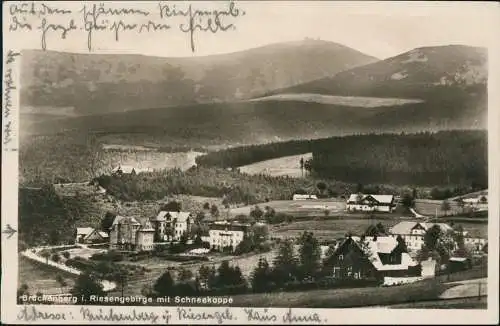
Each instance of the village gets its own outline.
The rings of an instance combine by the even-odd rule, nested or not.
[[[287,288],[286,282],[276,288],[273,284],[264,286],[255,281],[258,268],[271,265],[268,276],[272,280],[271,270],[283,259],[300,257],[302,274],[287,281],[316,282],[327,280],[336,284],[355,282],[356,286],[393,286],[410,283],[467,270],[487,260],[487,239],[452,223],[438,222],[422,215],[410,208],[413,218],[400,217],[387,224],[372,217],[397,214],[403,205],[401,196],[355,193],[340,199],[319,199],[313,194],[296,194],[288,201],[281,202],[279,207],[289,206],[299,211],[305,208],[316,209],[314,223],[326,225],[330,221],[351,221],[363,216],[364,224],[354,232],[349,229],[335,229],[336,236],[323,236],[306,226],[294,234],[281,232],[294,223],[293,218],[280,213],[278,206],[273,207],[272,203],[262,203],[264,210],[258,205],[249,208],[249,214],[220,215],[208,202],[204,204],[202,212],[182,210],[182,203],[172,201],[165,205],[158,204],[156,213],[149,216],[112,214],[100,217],[101,225],[78,225],[74,231],[74,244],[26,249],[22,254],[26,258],[47,264],[75,275],[96,271],[103,289],[111,295],[142,295],[151,296],[153,292],[164,295],[171,292],[158,293],[159,283],[166,273],[181,283],[192,284],[189,294],[201,290],[210,291],[210,281],[200,273],[206,268],[237,268],[240,277],[253,287],[253,292],[282,290]],[[106,196],[107,190],[96,182],[76,184],[55,184],[54,189],[63,190],[66,196],[81,195],[86,188],[91,196]],[[487,196],[484,192],[475,197],[460,200],[462,205],[476,211],[487,209]],[[143,172],[133,168],[117,167],[110,173],[115,177]],[[318,218],[322,211],[328,211],[328,216],[323,216]],[[286,253],[288,247],[293,252]],[[229,283],[224,286],[238,285]],[[281,261],[284,266],[289,263]]]

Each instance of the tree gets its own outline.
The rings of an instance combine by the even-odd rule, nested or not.
[[[42,257],[46,259],[46,264],[48,264],[48,261],[51,255],[49,251],[47,250],[42,250],[40,254]]]
[[[313,163],[312,159],[309,159],[304,162],[304,168],[308,173],[312,172],[312,169]]]
[[[450,203],[446,200],[444,200],[441,205],[441,209],[445,214],[446,217],[447,213],[451,208]]]
[[[363,193],[363,188],[364,190],[363,184],[359,183],[358,183],[356,187],[356,193]]]
[[[263,217],[264,213],[261,208],[257,205],[250,211],[250,216],[254,218],[255,220],[259,220]]]
[[[298,262],[294,252],[293,246],[293,242],[289,240],[286,240],[281,242],[276,256],[273,263],[272,274],[272,278],[273,282],[279,286],[282,286],[286,283],[296,278],[298,267]]]
[[[459,249],[463,249],[465,248],[464,235],[464,230],[462,226],[460,225],[456,225],[458,226],[455,226],[453,234],[454,241],[455,241],[457,246]]]
[[[206,210],[210,210],[210,203],[209,202],[205,202],[203,206],[203,209]]]
[[[70,253],[68,251],[64,251],[63,253],[62,251],[62,254],[65,259],[69,259],[70,257]]]
[[[304,175],[304,171],[305,163],[303,157],[301,157],[299,163],[300,168],[301,170],[301,174],[303,178]]]
[[[409,209],[409,208],[413,208],[415,203],[414,200],[414,199],[409,193],[405,193],[403,196],[402,201],[403,206]]]
[[[299,241],[300,244],[299,255],[301,271],[304,277],[316,278],[320,269],[321,249],[318,240],[314,236],[312,232],[304,231]]]
[[[156,295],[161,296],[166,296],[171,295],[174,289],[174,281],[169,271],[167,271],[159,277],[155,283],[153,287],[153,289]]]
[[[101,229],[105,232],[109,233],[111,229],[113,223],[116,216],[116,214],[112,212],[108,211],[105,215],[104,217],[101,221]]]
[[[29,290],[29,286],[27,284],[23,283],[24,284],[21,284],[17,291],[17,298],[18,298],[25,295],[30,295]]]
[[[276,215],[276,213],[275,209],[269,206],[265,206],[264,217],[267,221],[268,220],[272,218]]]
[[[185,282],[191,280],[193,277],[193,273],[191,270],[184,268],[180,268],[178,272],[178,280],[181,282]]]
[[[269,292],[271,289],[270,283],[271,269],[267,261],[264,257],[260,257],[258,264],[254,270],[251,277],[251,284],[253,292],[258,293],[265,292]]]
[[[241,242],[236,246],[235,251],[235,255],[239,255],[251,252],[255,248],[253,240],[254,239],[247,234],[249,233],[245,233]]]
[[[224,207],[224,208],[228,209],[230,208],[229,201],[225,195],[221,203]]]
[[[240,269],[238,266],[233,267],[228,264],[230,263],[226,260],[221,263],[221,264],[217,270],[217,276],[216,287],[221,288],[233,286],[240,286],[246,283]]]
[[[189,239],[189,237],[186,231],[184,231],[181,236],[179,242],[182,247],[186,246],[187,242]]]
[[[218,208],[214,203],[211,207],[210,211],[212,216],[216,218],[217,217],[219,217],[219,210]]]
[[[252,236],[254,244],[259,244],[267,240],[267,239],[269,235],[269,230],[267,224],[257,223],[252,226],[251,231]]]
[[[61,293],[64,293],[64,288],[68,285],[66,281],[62,275],[58,274],[56,276],[56,281],[60,286]]]
[[[125,287],[128,282],[129,277],[128,272],[126,269],[119,269],[116,273],[114,277],[114,280],[121,289],[121,294],[123,297]]]
[[[84,303],[89,301],[91,295],[101,296],[101,297],[105,295],[102,285],[93,274],[87,273],[82,273],[77,279],[75,284],[71,292],[72,295],[78,298],[80,304],[87,304],[89,303]]]
[[[57,263],[60,262],[61,258],[59,254],[58,253],[54,253],[51,258],[52,260],[53,261]]]
[[[198,279],[201,284],[205,287],[208,287],[210,276],[211,278],[211,268],[205,265],[203,265],[199,268],[198,273]]]
[[[438,242],[441,235],[442,234],[441,229],[438,225],[433,225],[432,227],[428,229],[424,235],[424,244],[427,250],[430,251],[434,251],[437,247]]]
[[[166,204],[162,206],[161,211],[180,212],[182,209],[182,205],[180,202],[176,201],[171,201]]]
[[[324,195],[325,190],[327,189],[327,185],[326,183],[321,181],[322,182],[318,182],[316,186],[319,191],[321,195]]]
[[[458,198],[456,202],[457,202],[457,206],[461,208],[461,212],[464,213],[465,203],[462,197]]]

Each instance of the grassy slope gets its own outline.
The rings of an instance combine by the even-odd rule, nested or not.
[[[301,171],[300,167],[299,162],[301,158],[307,160],[312,158],[312,153],[306,153],[297,155],[286,156],[279,158],[261,161],[259,162],[239,167],[239,168],[242,173],[253,174],[265,174],[273,176],[284,176],[299,177],[303,176],[304,171]]]

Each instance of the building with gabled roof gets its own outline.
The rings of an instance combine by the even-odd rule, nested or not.
[[[193,224],[194,218],[190,212],[174,211],[160,211],[157,215],[151,219],[151,221],[156,232],[155,235],[155,239],[158,241],[171,241],[169,240],[179,241],[184,233],[190,234],[191,228]]]
[[[208,240],[210,244],[210,248],[214,250],[224,251],[225,250],[234,251],[238,245],[242,242],[245,236],[249,234],[251,228],[251,224],[225,221],[218,221],[210,224],[209,229],[209,235]]]
[[[381,212],[392,212],[396,205],[395,201],[395,197],[392,195],[383,195],[361,194],[351,194],[347,201],[346,208],[347,211],[363,211],[368,212],[372,211]]]
[[[443,234],[447,234],[452,232],[456,232],[449,224],[443,223],[412,222],[408,221],[402,221],[392,227],[388,232],[394,236],[401,236],[405,241],[409,250],[417,251],[422,249],[424,245],[424,237],[427,231],[434,226],[438,226]],[[463,232],[464,239],[464,243],[468,245],[471,244],[484,244],[487,240],[476,237],[469,236],[467,232]]]
[[[76,229],[76,235],[75,242],[76,244],[81,243],[85,244],[100,243],[104,243],[108,241],[109,237],[108,233],[89,227],[79,227],[77,228]]]
[[[330,271],[332,278],[344,279],[348,278],[357,279],[377,279],[381,280],[387,276],[395,277],[414,276],[420,276],[420,269],[419,265],[408,253],[403,242],[398,241],[395,237],[362,237],[348,236],[337,248],[333,254],[325,260],[325,266]]]
[[[142,223],[138,221],[135,217],[127,216],[116,216],[112,224],[110,232],[110,249],[137,251],[146,251],[153,250],[154,242],[154,236],[155,230],[149,221]]]

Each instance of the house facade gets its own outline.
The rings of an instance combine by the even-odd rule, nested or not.
[[[76,233],[75,244],[90,244],[105,243],[109,241],[109,237],[108,233],[89,227],[81,227],[76,229]]]
[[[424,244],[424,237],[428,229],[436,225],[438,226],[443,234],[453,232],[453,228],[445,223],[434,223],[414,222],[404,221],[397,224],[390,229],[389,232],[393,237],[399,236],[404,239],[405,242],[408,249],[412,251],[416,251],[421,250]]]
[[[347,211],[380,212],[392,212],[396,206],[395,199],[394,195],[387,195],[355,194],[351,194],[347,201],[346,206]]]
[[[333,278],[342,279],[376,279],[381,280],[385,277],[395,277],[420,276],[421,271],[418,263],[412,259],[406,250],[404,244],[393,237],[354,237],[350,236],[345,239],[337,248],[332,256],[329,257],[325,263],[330,274]]]
[[[230,248],[233,252],[236,248],[242,241],[245,235],[249,233],[250,229],[250,224],[232,223],[225,221],[215,222],[210,225],[208,240],[211,249],[221,251],[226,250],[226,248]]]
[[[191,213],[187,212],[178,212],[160,211],[158,215],[151,220],[153,227],[155,230],[155,240],[159,242],[170,241],[179,241],[184,233],[190,234],[191,230],[194,220],[194,218]]]
[[[143,226],[138,220],[133,217],[116,216],[111,227],[110,234],[110,249],[122,250],[145,251],[153,250],[154,236],[155,231],[150,222],[148,220]]]
[[[337,248],[332,256],[328,258],[326,265],[330,270],[333,278],[342,279],[348,278],[361,279],[376,279],[381,280],[385,277],[395,277],[420,276],[421,270],[419,264],[410,257],[403,243],[392,237],[347,237]]]
[[[293,200],[316,200],[318,199],[316,195],[304,194],[294,194],[293,196]]]

